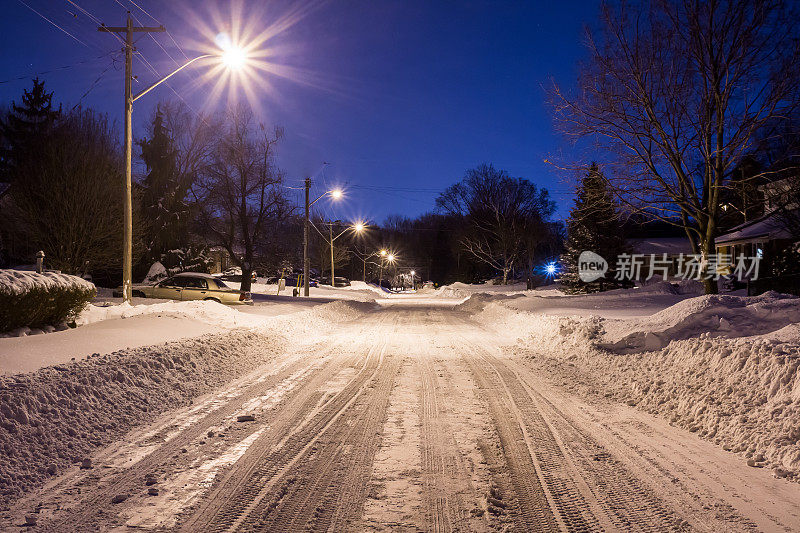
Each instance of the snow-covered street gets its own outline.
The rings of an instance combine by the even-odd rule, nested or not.
[[[779,298],[711,300],[660,288],[603,295],[605,313],[617,317],[604,322],[594,296],[570,298],[539,291],[538,296],[507,291],[476,295],[464,285],[425,294],[396,295],[371,301],[341,301],[283,315],[245,308],[247,319],[269,320],[270,328],[232,329],[152,348],[136,348],[6,380],[2,390],[29,389],[27,417],[39,420],[36,409],[47,402],[46,382],[57,388],[60,374],[78,375],[91,398],[80,411],[103,410],[98,416],[76,420],[77,436],[57,442],[80,448],[81,437],[102,441],[95,451],[85,446],[86,459],[25,494],[0,516],[4,530],[15,531],[31,517],[41,531],[294,531],[347,531],[640,530],[800,531],[797,442],[776,433],[796,422],[797,367],[796,300]],[[720,360],[732,360],[743,374],[725,371],[732,380],[754,375],[769,389],[770,358],[782,358],[777,386],[763,392],[763,403],[748,404],[749,424],[737,422],[736,405],[748,403],[747,394],[714,373],[716,351],[729,350]],[[95,386],[102,363],[122,367],[111,380],[117,388]],[[58,462],[58,451],[32,446],[25,460]],[[674,368],[709,362],[702,378],[693,382]],[[645,372],[683,357],[656,386]],[[709,312],[716,318],[718,341],[708,347]],[[735,344],[747,344],[760,361],[744,361]],[[762,332],[746,326],[753,315],[761,318]],[[145,360],[159,372],[134,370]],[[705,334],[697,337],[691,324],[703,323]],[[662,383],[684,380],[688,391]],[[130,399],[119,396],[134,389],[141,391]],[[126,412],[109,414],[109,403]],[[727,400],[719,391],[732,387]],[[184,380],[175,392],[176,375]]]

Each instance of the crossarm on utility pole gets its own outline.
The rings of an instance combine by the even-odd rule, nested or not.
[[[136,32],[165,32],[166,30],[163,25],[158,27],[139,27],[131,26],[131,31]],[[120,33],[125,33],[128,31],[128,27],[110,27],[103,25],[97,28],[99,32]]]

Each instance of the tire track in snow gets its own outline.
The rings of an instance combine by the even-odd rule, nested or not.
[[[442,387],[431,362],[433,349],[424,353],[419,353],[415,361],[419,373],[422,389],[420,397],[420,409],[422,421],[422,444],[421,449],[423,490],[427,506],[426,515],[428,530],[436,532],[464,531],[468,530],[485,529],[487,524],[471,515],[470,511],[476,509],[474,502],[467,503],[465,497],[475,496],[475,491],[463,462],[463,458],[452,432],[440,398]]]
[[[221,402],[212,402],[212,410],[187,427],[182,427],[181,431],[170,434],[167,441],[110,479],[99,479],[99,485],[86,496],[82,495],[76,505],[57,513],[52,520],[38,527],[42,531],[68,532],[72,531],[81,532],[93,530],[101,523],[110,519],[107,512],[115,495],[140,493],[145,490],[145,474],[157,471],[165,464],[171,462],[180,451],[206,434],[210,428],[218,426],[239,410],[243,399],[262,396],[266,394],[279,383],[293,374],[317,363],[304,357],[294,361],[272,375],[267,369],[265,378],[257,380],[240,394]],[[79,480],[86,481],[85,474],[79,471],[76,476]]]
[[[468,342],[475,359],[469,365],[479,373],[485,373],[495,392],[504,389],[510,401],[509,406],[526,434],[526,443],[535,463],[537,473],[548,494],[548,499],[563,529],[573,531],[609,529],[631,531],[680,531],[690,529],[689,525],[590,436],[579,432],[566,432],[563,427],[557,428],[548,420],[535,392],[500,360],[475,342]]]
[[[380,374],[387,375],[385,358],[386,340],[385,334],[367,346],[367,353],[360,370],[340,391],[322,403],[319,382],[306,385],[308,399],[303,406],[281,413],[283,422],[256,441],[241,460],[236,463],[217,489],[211,493],[202,507],[182,527],[182,531],[219,531],[261,529],[264,523],[280,515],[278,508],[290,500],[294,501],[287,512],[294,521],[293,509],[299,505],[300,498],[285,498],[291,492],[302,490],[307,480],[294,474],[299,468],[294,468],[303,459],[313,458],[317,451],[315,445],[370,386]],[[377,319],[385,322],[391,316],[383,315]]]

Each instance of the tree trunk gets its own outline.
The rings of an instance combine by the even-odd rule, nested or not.
[[[716,272],[709,271],[709,263],[708,259],[711,254],[715,252],[713,242],[713,238],[708,239],[709,231],[703,235],[701,245],[701,251],[702,255],[701,259],[704,291],[705,294],[718,294],[718,284],[716,278],[715,280]],[[714,267],[716,270],[716,263],[714,263]]]
[[[243,262],[241,267],[242,273],[242,278],[240,288],[241,291],[247,292],[251,292],[252,280],[252,275],[253,267],[252,256],[247,257]]]

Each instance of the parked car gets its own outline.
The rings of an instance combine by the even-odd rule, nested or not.
[[[251,305],[253,302],[250,293],[231,288],[220,279],[208,274],[184,272],[175,275],[154,285],[136,284],[132,285],[132,295],[138,297],[178,300],[211,300],[226,304],[246,304]],[[121,293],[121,287],[117,290]]]
[[[302,282],[302,278],[298,278],[287,277],[285,280],[285,288],[297,287],[300,281],[300,287],[303,286]],[[313,279],[309,279],[309,287],[317,287],[317,280]],[[275,282],[277,284],[277,278]]]
[[[232,273],[228,272],[216,277],[216,279],[220,279],[224,281],[228,281],[238,283],[242,283],[242,274],[240,271],[237,273]],[[257,279],[257,272],[253,271],[251,275],[251,281],[256,283]]]
[[[350,280],[346,278],[337,276],[334,281],[334,287],[344,287],[351,286]],[[319,283],[326,285],[331,285],[330,278],[328,277],[323,277],[319,279]]]

